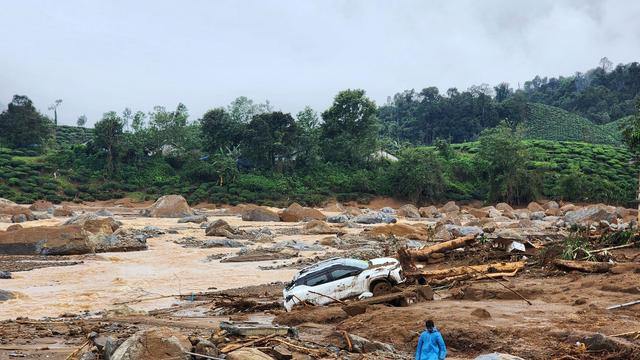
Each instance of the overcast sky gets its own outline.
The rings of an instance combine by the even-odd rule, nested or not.
[[[119,1],[59,1],[3,0],[0,6],[0,102],[4,109],[14,93],[28,95],[43,113],[56,98],[64,99],[60,112],[62,124],[74,124],[79,115],[86,114],[91,125],[106,111],[126,108],[148,111],[156,104],[173,108],[182,101],[189,109],[193,121],[208,109],[225,105],[242,94],[259,102],[269,99],[275,109],[295,113],[308,104],[320,112],[328,107],[337,91],[348,88],[362,88],[379,104],[383,104],[388,96],[405,89],[438,86],[443,92],[450,87],[465,89],[474,84],[509,81],[514,87],[538,74],[549,76],[568,75],[597,66],[599,59],[605,55],[616,64],[640,61],[640,1],[560,1],[556,0],[506,1],[298,1],[239,0],[221,1],[161,1],[157,0]]]

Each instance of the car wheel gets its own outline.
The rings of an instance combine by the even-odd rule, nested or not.
[[[380,281],[378,282],[377,282],[372,286],[371,291],[375,297],[376,296],[387,294],[390,293],[390,292],[392,288],[391,284],[387,281]]]

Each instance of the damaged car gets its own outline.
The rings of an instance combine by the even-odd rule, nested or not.
[[[389,292],[393,286],[405,281],[399,261],[393,258],[378,258],[367,261],[349,258],[332,258],[302,269],[295,275],[293,280],[283,289],[284,307],[288,312],[297,304],[305,302],[317,305],[324,305],[335,301],[370,293],[375,297]]]

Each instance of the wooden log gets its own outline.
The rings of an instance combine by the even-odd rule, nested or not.
[[[566,269],[575,270],[583,272],[594,273],[604,273],[609,271],[609,270],[614,264],[606,262],[580,261],[557,259],[554,262],[555,265]]]
[[[224,347],[219,351],[225,354],[239,349],[245,347],[253,345],[273,338],[278,335],[274,333],[270,335],[259,338],[245,343],[239,344],[229,344]]]
[[[409,250],[408,251],[412,259],[419,260],[427,260],[431,254],[442,252],[462,247],[476,240],[476,235],[472,235],[468,235],[448,241],[443,242],[432,246],[421,249]]]
[[[480,275],[478,274],[493,273],[500,273],[513,272],[524,268],[526,264],[523,260],[516,262],[507,262],[469,266],[463,266],[436,270],[422,269],[406,273],[405,275],[408,277],[422,278],[428,281],[431,280],[437,280],[471,274]]]

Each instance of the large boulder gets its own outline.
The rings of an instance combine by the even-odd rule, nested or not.
[[[48,210],[53,208],[54,204],[50,202],[45,200],[38,200],[32,204],[29,208],[30,210],[35,211],[48,211]]]
[[[303,207],[297,203],[293,203],[286,209],[279,214],[281,221],[288,222],[294,222],[314,220],[325,220],[326,216],[318,210],[311,208],[307,208]]]
[[[226,358],[228,360],[275,360],[274,358],[257,349],[253,348],[243,348],[236,350],[229,353]]]
[[[505,211],[512,212],[515,210],[508,204],[503,202],[495,205],[495,208],[500,211],[505,212]]]
[[[53,212],[53,216],[60,217],[65,217],[74,216],[74,214],[73,212],[68,206],[64,205],[62,207],[58,207],[54,208]]]
[[[530,212],[544,212],[545,208],[538,203],[536,202],[530,202],[527,207],[527,210]]]
[[[615,208],[610,211],[609,207],[595,205],[590,206],[567,212],[564,217],[565,222],[569,225],[587,225],[591,223],[599,222],[603,220],[611,222],[616,219]]]
[[[174,330],[164,327],[139,331],[130,337],[116,349],[116,351],[111,355],[110,360],[153,360],[162,359],[187,360],[191,359],[191,355],[184,353],[191,351],[191,344],[188,338],[184,335]]]
[[[439,216],[439,212],[437,208],[434,206],[430,206],[426,207],[420,207],[419,210],[421,217],[429,218],[433,218]]]
[[[551,200],[544,204],[543,207],[545,210],[552,209],[558,209],[560,208],[559,204],[555,201]]]
[[[181,218],[195,214],[190,207],[185,198],[179,195],[166,195],[161,197],[150,207],[142,211],[143,216],[151,217],[172,218]]]
[[[397,214],[406,218],[420,218],[421,216],[419,209],[415,206],[411,204],[407,204],[399,208]]]
[[[372,212],[360,215],[353,218],[352,221],[356,223],[366,224],[391,223],[396,223],[397,221],[395,217],[391,215],[381,212]]]
[[[231,226],[224,220],[220,219],[215,221],[208,224],[205,230],[205,236],[215,236],[231,238],[235,235],[237,235],[239,231],[235,228]]]
[[[447,213],[456,212],[460,210],[459,206],[453,201],[450,201],[441,207],[440,212],[445,213]]]
[[[272,222],[280,222],[280,216],[276,213],[266,208],[262,207],[254,207],[256,208],[251,208],[246,211],[242,213],[242,221],[251,221]]]
[[[6,206],[10,206],[17,205],[16,203],[10,200],[4,198],[0,198],[0,207]]]
[[[426,241],[433,240],[432,230],[426,224],[417,224],[413,225],[407,224],[387,224],[389,225],[378,226],[371,229],[367,234],[374,237],[386,237],[391,235],[413,240],[421,240]]]
[[[208,221],[208,219],[206,215],[190,215],[192,216],[187,216],[182,218],[178,220],[178,223],[193,223],[200,224]]]
[[[62,225],[64,226],[40,227],[34,227],[18,229],[13,231],[5,232],[0,232],[0,253],[10,255],[60,255],[83,254],[88,253],[93,251],[93,247],[89,239],[89,233],[83,230],[81,226],[77,225]]]
[[[85,214],[73,217],[65,222],[64,225],[79,225],[85,230],[93,234],[112,234],[120,227],[120,223],[119,223],[110,217],[103,218],[90,213],[91,214]]]
[[[341,231],[329,225],[325,222],[320,220],[313,220],[304,224],[302,231],[305,234],[315,235],[318,234],[336,234],[341,233]]]
[[[486,218],[488,218],[490,214],[489,210],[485,209],[482,209],[470,208],[466,211],[470,214],[479,219]]]
[[[23,214],[29,221],[34,220],[34,216],[31,210],[28,209],[28,208],[17,205],[9,205],[5,206],[0,206],[0,215],[7,215],[11,216]]]
[[[336,201],[329,201],[324,205],[323,210],[326,212],[342,212],[346,209],[343,205]]]

